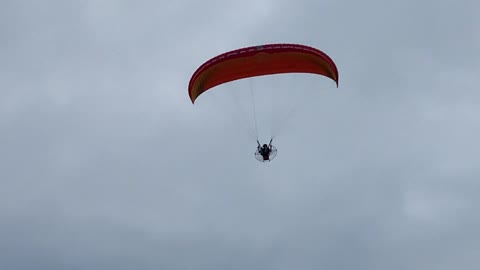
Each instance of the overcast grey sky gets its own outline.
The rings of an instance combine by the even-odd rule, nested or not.
[[[0,12],[0,269],[106,269],[263,269],[437,269],[478,269],[480,262],[479,210],[480,98],[480,2],[472,0],[406,1],[316,1],[312,0],[284,1],[138,1],[18,1],[2,0]],[[219,87],[201,96],[193,106],[187,92],[189,78],[200,64],[219,53],[246,46],[276,42],[299,43],[316,47],[330,55],[338,65],[341,80],[338,90],[325,78],[298,75],[253,79],[261,140],[269,140],[269,130],[279,129],[274,142],[279,154],[269,165],[255,161],[253,154],[256,146],[248,81],[241,81]]]

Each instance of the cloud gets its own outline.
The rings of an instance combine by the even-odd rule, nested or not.
[[[472,269],[478,265],[478,215],[476,211],[479,170],[475,160],[479,152],[478,103],[478,4],[473,1],[414,2],[290,1],[202,1],[157,2],[151,1],[102,1],[30,3],[7,1],[0,11],[0,72],[0,135],[3,153],[0,157],[0,262],[0,269],[131,269],[316,269],[320,268],[393,269],[431,268],[438,269]],[[317,47],[331,55],[340,69],[340,86],[337,90],[322,78],[298,75],[254,79],[253,86],[261,141],[268,139],[273,130],[279,155],[269,164],[258,163],[253,156],[256,144],[249,82],[238,81],[206,94],[193,106],[186,95],[189,77],[201,63],[220,53],[240,47],[273,42],[297,42]]]

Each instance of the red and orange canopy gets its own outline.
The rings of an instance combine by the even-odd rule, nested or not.
[[[258,76],[286,73],[311,73],[325,76],[333,80],[338,88],[338,71],[336,65],[330,57],[321,51],[308,46],[296,44],[269,44],[265,45],[255,46],[235,50],[221,54],[209,60],[199,67],[194,73],[189,84],[189,95],[193,104],[197,97],[206,91],[218,85],[240,79]]]

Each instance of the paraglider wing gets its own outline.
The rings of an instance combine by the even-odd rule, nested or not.
[[[311,73],[325,76],[333,80],[338,88],[338,70],[333,60],[323,52],[317,49],[308,46],[296,44],[269,44],[265,45],[248,47],[224,53],[213,58],[201,65],[193,74],[189,84],[189,95],[193,104],[198,96],[210,89],[221,84],[250,77],[286,73]]]

